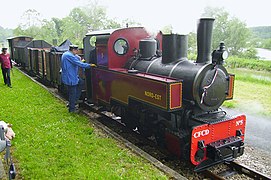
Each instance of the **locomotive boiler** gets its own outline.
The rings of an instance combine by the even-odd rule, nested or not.
[[[152,39],[144,39],[139,42],[139,46],[140,54],[138,58],[132,58],[127,66],[130,69],[134,69],[145,73],[156,74],[167,77],[171,77],[183,80],[183,97],[185,104],[189,105],[196,110],[197,107],[199,111],[210,111],[215,110],[221,106],[225,99],[230,99],[232,96],[232,87],[229,86],[233,78],[222,65],[224,60],[227,56],[227,52],[223,43],[221,43],[219,49],[214,51],[211,60],[211,39],[214,19],[201,19],[199,23],[198,32],[198,55],[196,63],[187,59],[187,51],[188,43],[187,36],[175,34],[163,35],[162,40],[162,54],[160,58],[156,53],[157,49],[156,41]]]
[[[245,115],[231,116],[219,108],[225,100],[232,99],[233,95],[234,75],[228,73],[223,64],[228,55],[224,44],[222,41],[217,49],[211,52],[212,31],[214,19],[208,18],[203,18],[199,21],[197,33],[197,48],[198,54],[196,62],[187,59],[187,53],[188,41],[187,36],[175,34],[164,35],[160,33],[154,38],[143,27],[135,27],[112,30],[90,32],[84,39],[85,60],[98,66],[86,72],[88,101],[104,106],[119,116],[126,126],[135,130],[147,137],[155,137],[157,144],[167,149],[178,157],[194,165],[196,171],[200,171],[220,162],[231,161],[244,153]]]

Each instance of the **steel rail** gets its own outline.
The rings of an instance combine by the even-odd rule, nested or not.
[[[215,173],[209,170],[206,170],[200,173],[206,178],[208,178],[218,180],[225,180],[227,176],[228,177],[229,177],[233,174],[243,174],[251,178],[259,180],[271,180],[271,177],[269,177],[243,164],[238,163],[234,161],[233,162],[225,163],[225,164],[229,169],[226,170],[221,172]]]
[[[271,180],[271,177],[269,177],[251,168],[250,168],[247,166],[243,164],[238,163],[233,161],[234,162],[230,162],[230,164],[228,164],[229,167],[234,169],[236,171],[242,174],[244,174],[254,179],[265,180]]]

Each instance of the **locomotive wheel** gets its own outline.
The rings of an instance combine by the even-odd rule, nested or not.
[[[152,135],[152,131],[148,129],[149,128],[142,126],[144,125],[139,125],[138,129],[139,129],[140,134],[145,137],[151,137]]]
[[[183,159],[186,161],[190,162],[190,145],[191,144],[187,143],[184,145],[183,152]]]
[[[165,128],[166,128],[164,124],[160,123],[159,123],[156,130],[155,134],[155,138],[157,145],[161,147],[162,148],[166,148],[165,135]]]
[[[134,123],[135,119],[130,117],[131,118],[128,118],[127,122],[125,119],[125,123],[126,127],[127,127],[132,130],[136,129],[137,125],[138,124]]]
[[[152,128],[153,126],[151,122],[155,119],[155,115],[152,113],[150,112],[152,111],[146,111],[142,110],[140,111],[139,126],[138,126],[140,134],[145,137],[151,137],[153,134]]]
[[[190,162],[190,142],[191,136],[189,135],[189,131],[184,130],[182,131],[182,135],[180,141],[180,142],[182,145],[181,152],[182,154],[181,159],[183,159],[185,161]]]
[[[121,117],[122,117],[121,121],[125,124],[127,128],[131,129],[135,129],[136,128],[136,124],[135,122],[134,124],[135,120],[132,115],[128,110],[128,109],[124,107],[122,108],[121,109]]]

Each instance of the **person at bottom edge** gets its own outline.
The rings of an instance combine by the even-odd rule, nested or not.
[[[91,67],[91,65],[87,63],[84,63],[80,61],[80,57],[77,55],[78,51],[78,46],[74,45],[70,45],[69,50],[62,55],[61,62],[61,76],[63,84],[67,85],[69,100],[69,112],[77,112],[77,110],[75,106],[81,95],[83,80],[79,78],[78,73],[78,69],[79,67],[83,68],[87,68],[87,69]]]
[[[11,88],[12,87],[11,84],[10,73],[12,66],[12,65],[11,59],[9,53],[7,53],[7,48],[2,48],[2,53],[0,55],[0,60],[1,66],[4,82],[4,84]]]

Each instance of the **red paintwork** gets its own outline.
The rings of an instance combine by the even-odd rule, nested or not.
[[[195,165],[197,165],[201,163],[195,161],[195,156],[196,152],[198,149],[198,141],[203,140],[204,140],[205,144],[205,145],[230,137],[235,137],[236,135],[236,130],[242,130],[242,133],[245,134],[246,115],[240,115],[230,120],[222,122],[215,124],[205,124],[194,128],[191,135],[191,152],[190,156],[191,162]],[[209,134],[195,138],[194,135],[196,133],[204,130],[209,130]],[[244,136],[241,136],[243,140],[244,140]],[[202,161],[206,159],[205,157]]]
[[[171,153],[175,155],[179,158],[181,158],[181,148],[180,139],[176,136],[170,133],[166,132],[165,135],[165,139],[167,150]]]
[[[181,86],[178,84],[171,84],[170,87],[170,109],[174,109],[179,108],[182,106],[182,86]]]
[[[133,50],[134,48],[139,49],[139,41],[142,39],[147,38],[151,36],[143,27],[134,27],[130,28],[120,29],[113,32],[110,37],[108,43],[108,67],[109,69],[116,68],[123,68],[127,60],[133,56],[134,54]],[[129,47],[128,52],[124,55],[119,55],[115,53],[113,48],[114,46],[115,41],[120,38],[122,38],[128,41]]]
[[[93,95],[94,101],[98,102],[99,100],[108,103],[113,99],[128,105],[130,99],[134,99],[138,101],[146,103],[164,110],[166,111],[170,111],[170,100],[169,95],[170,89],[170,85],[176,86],[175,89],[180,90],[182,85],[179,80],[157,76],[140,73],[136,74],[131,74],[127,72],[127,69],[119,69],[109,70],[98,68],[92,68]],[[175,96],[180,100],[182,99],[181,92]],[[181,106],[178,108],[177,109],[181,108]]]
[[[163,51],[162,50],[162,35],[163,35],[161,31],[158,33],[157,32],[156,39],[157,40],[159,41],[159,50]]]
[[[229,85],[228,96],[227,94],[226,100],[230,100],[233,99],[234,84],[235,76],[234,74],[229,74]]]

